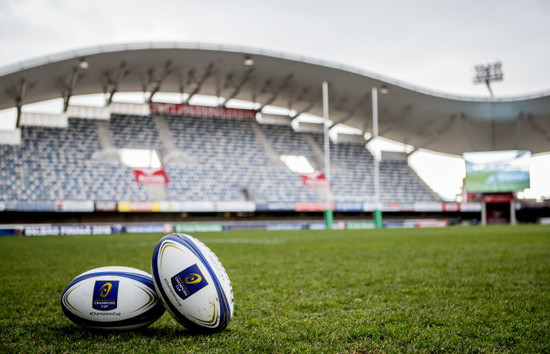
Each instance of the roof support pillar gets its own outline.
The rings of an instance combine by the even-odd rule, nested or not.
[[[283,81],[279,87],[275,90],[270,98],[262,104],[260,106],[258,109],[260,112],[268,105],[275,101],[281,92],[287,87],[291,80],[294,74],[290,74],[285,77]]]
[[[389,125],[388,125],[383,129],[379,129],[379,133],[378,136],[384,135],[390,131],[394,128],[394,123],[392,122],[391,121]],[[367,144],[374,139],[374,134],[368,139],[366,139],[365,143]]]
[[[254,70],[253,68],[249,68],[241,80],[235,87],[234,91],[220,104],[220,107],[226,107],[227,104],[229,100],[233,99],[240,91],[243,85],[250,79],[251,75]]]
[[[318,101],[317,99],[310,101],[309,103],[292,116],[291,115],[291,120],[294,120],[304,113],[308,112]]]
[[[79,74],[79,67],[75,67],[73,70],[69,79],[69,83],[68,84],[65,88],[66,90],[63,95],[63,112],[66,112],[68,108],[70,99],[72,97],[73,91],[76,86]]]
[[[63,110],[64,114],[67,110],[69,105],[69,102],[73,94],[74,89],[76,88],[77,82],[82,72],[88,69],[88,62],[83,58],[81,58],[76,66],[74,67],[70,77],[68,83],[65,88],[65,92],[62,93],[63,99]]]
[[[399,115],[398,114],[399,119],[385,119],[385,123],[383,128],[381,130],[379,127],[379,136],[382,135],[382,136],[386,134],[392,130],[398,125],[398,121],[400,121],[406,117],[412,110],[412,104],[408,104],[402,108]],[[362,130],[367,131],[367,125],[368,121],[365,121],[364,129]],[[372,137],[366,140],[367,143],[374,139]]]
[[[167,61],[164,66],[160,76],[156,79],[150,78],[151,83],[153,83],[153,85],[148,98],[147,103],[151,103],[153,99],[153,97],[159,90],[164,80],[170,75],[171,71],[171,61]]]
[[[214,64],[212,61],[207,67],[203,75],[200,80],[196,85],[192,92],[189,95],[184,101],[183,104],[189,104],[190,99],[196,94],[200,91],[201,88],[205,81],[213,74],[213,70]]]
[[[119,85],[127,74],[128,73],[126,69],[126,63],[122,62],[120,66],[117,74],[115,79],[113,80],[112,81],[109,77],[108,80],[108,85],[109,85],[106,89],[106,94],[105,105],[108,106],[112,103],[113,98],[115,94],[118,90]]]
[[[370,97],[371,93],[366,93],[363,98],[359,100],[359,102],[349,111],[340,118],[334,121],[330,127],[329,125],[329,129],[335,128],[334,127],[339,124],[342,124],[354,117],[356,113],[359,109],[364,103],[364,100],[366,100]]]
[[[24,78],[19,81],[16,96],[16,113],[17,111],[15,128],[19,128],[20,127],[22,111],[22,104],[26,91],[26,82]]]

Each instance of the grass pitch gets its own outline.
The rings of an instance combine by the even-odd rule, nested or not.
[[[0,237],[0,351],[5,352],[244,352],[355,352],[386,351],[475,352],[479,351],[550,352],[550,227],[529,225],[512,227],[456,227],[441,229],[401,229],[329,231],[194,233],[216,253],[229,273],[235,296],[235,314],[227,329],[215,335],[194,335],[178,324],[167,313],[157,322],[143,330],[127,332],[93,332],[77,327],[64,316],[59,303],[62,290],[73,277],[92,268],[111,265],[128,266],[150,271],[153,246],[162,235],[125,235],[58,237]]]

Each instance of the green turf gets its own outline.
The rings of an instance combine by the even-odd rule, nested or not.
[[[550,352],[550,230],[548,226],[527,225],[514,227],[456,227],[441,229],[421,229],[277,232],[205,233],[194,235],[211,247],[225,266],[233,283],[235,299],[235,315],[227,330],[213,335],[194,335],[175,322],[167,313],[157,322],[142,331],[111,333],[90,332],[74,325],[63,314],[59,302],[62,290],[73,277],[92,268],[110,265],[130,266],[150,271],[150,259],[154,245],[161,235],[131,235],[52,237],[0,237],[0,351],[5,352],[244,352],[369,352],[378,350],[392,352],[416,351],[445,352]]]

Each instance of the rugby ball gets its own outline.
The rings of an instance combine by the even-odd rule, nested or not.
[[[152,259],[152,266],[153,280],[158,295],[168,311],[180,324],[193,331],[206,332],[217,332],[226,328],[232,317],[233,311],[233,295],[231,283],[223,266],[216,256],[208,247],[198,240],[188,235],[172,233],[165,236],[156,244]]]
[[[135,268],[114,266],[97,268],[86,272],[74,278],[65,288],[61,297],[61,307],[66,316],[74,323],[85,328],[111,330],[125,330],[143,327],[152,323],[162,316],[165,310],[155,291],[151,275]]]

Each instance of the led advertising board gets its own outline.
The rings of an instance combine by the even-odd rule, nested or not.
[[[463,156],[466,166],[465,188],[468,193],[490,193],[513,192],[530,187],[530,177],[529,166],[531,155],[530,151],[523,151],[512,150],[508,151],[474,152],[464,153]]]

